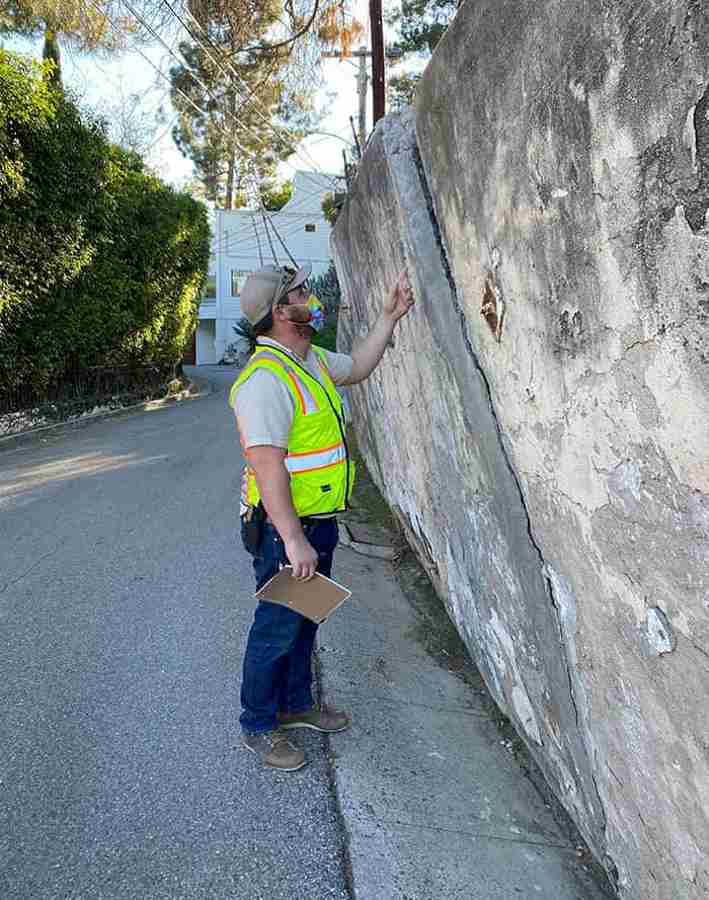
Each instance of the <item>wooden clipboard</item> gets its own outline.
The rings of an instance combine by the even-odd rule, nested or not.
[[[351,596],[351,591],[329,578],[318,573],[309,581],[299,581],[292,577],[292,566],[285,566],[262,587],[255,595],[257,599],[284,605],[320,625],[333,612]]]

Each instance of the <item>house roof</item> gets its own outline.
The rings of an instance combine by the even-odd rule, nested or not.
[[[294,194],[281,210],[268,214],[269,227],[267,232],[261,212],[257,209],[217,210],[216,232],[222,254],[234,260],[234,264],[249,268],[258,264],[260,260],[270,260],[272,256],[271,243],[279,260],[287,261],[287,255],[278,239],[280,237],[295,257],[303,261],[309,260],[315,264],[324,264],[330,259],[329,242],[330,226],[322,213],[322,199],[325,194],[336,190],[338,176],[302,171],[297,171],[294,176]],[[215,236],[211,251],[215,254],[217,237]]]

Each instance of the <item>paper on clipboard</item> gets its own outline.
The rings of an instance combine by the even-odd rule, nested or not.
[[[351,596],[351,591],[329,578],[318,573],[309,581],[298,581],[292,575],[292,566],[285,566],[256,593],[256,598],[286,606],[320,625],[335,610]]]

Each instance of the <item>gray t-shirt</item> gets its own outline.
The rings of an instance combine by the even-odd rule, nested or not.
[[[253,373],[237,392],[234,409],[244,450],[254,446],[267,445],[287,449],[289,437],[295,412],[292,393],[279,378],[264,368]],[[351,356],[325,350],[325,357],[330,376],[336,385],[346,384],[352,372],[353,360]],[[321,373],[315,352],[310,349],[306,360],[301,359],[292,350],[269,338],[258,338],[258,344],[262,346],[272,346],[285,353],[322,383]]]

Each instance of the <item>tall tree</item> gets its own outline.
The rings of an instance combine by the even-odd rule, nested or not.
[[[401,0],[400,4],[389,13],[386,19],[388,25],[397,29],[399,36],[392,49],[404,67],[391,76],[387,85],[388,101],[391,109],[398,110],[412,103],[421,75],[420,67],[411,68],[411,57],[415,56],[419,60],[425,60],[430,56],[454,17],[462,0]]]
[[[181,42],[179,49],[185,64],[171,68],[172,101],[179,114],[179,121],[173,132],[176,143],[185,156],[192,159],[208,198],[222,208],[233,208],[241,202],[244,195],[253,195],[258,182],[273,177],[278,162],[292,154],[295,142],[305,134],[313,113],[311,92],[299,92],[287,83],[289,52],[285,47],[258,45],[278,21],[282,13],[281,0],[192,0],[189,21],[192,40]]]
[[[60,42],[66,42],[83,52],[94,52],[101,49],[112,50],[121,46],[121,33],[137,29],[135,21],[125,16],[123,7],[119,0],[35,0],[0,0],[0,33],[15,33],[44,39],[43,57],[55,63],[52,78],[56,84],[61,85],[61,65]],[[118,30],[112,25],[112,21],[120,25]]]

